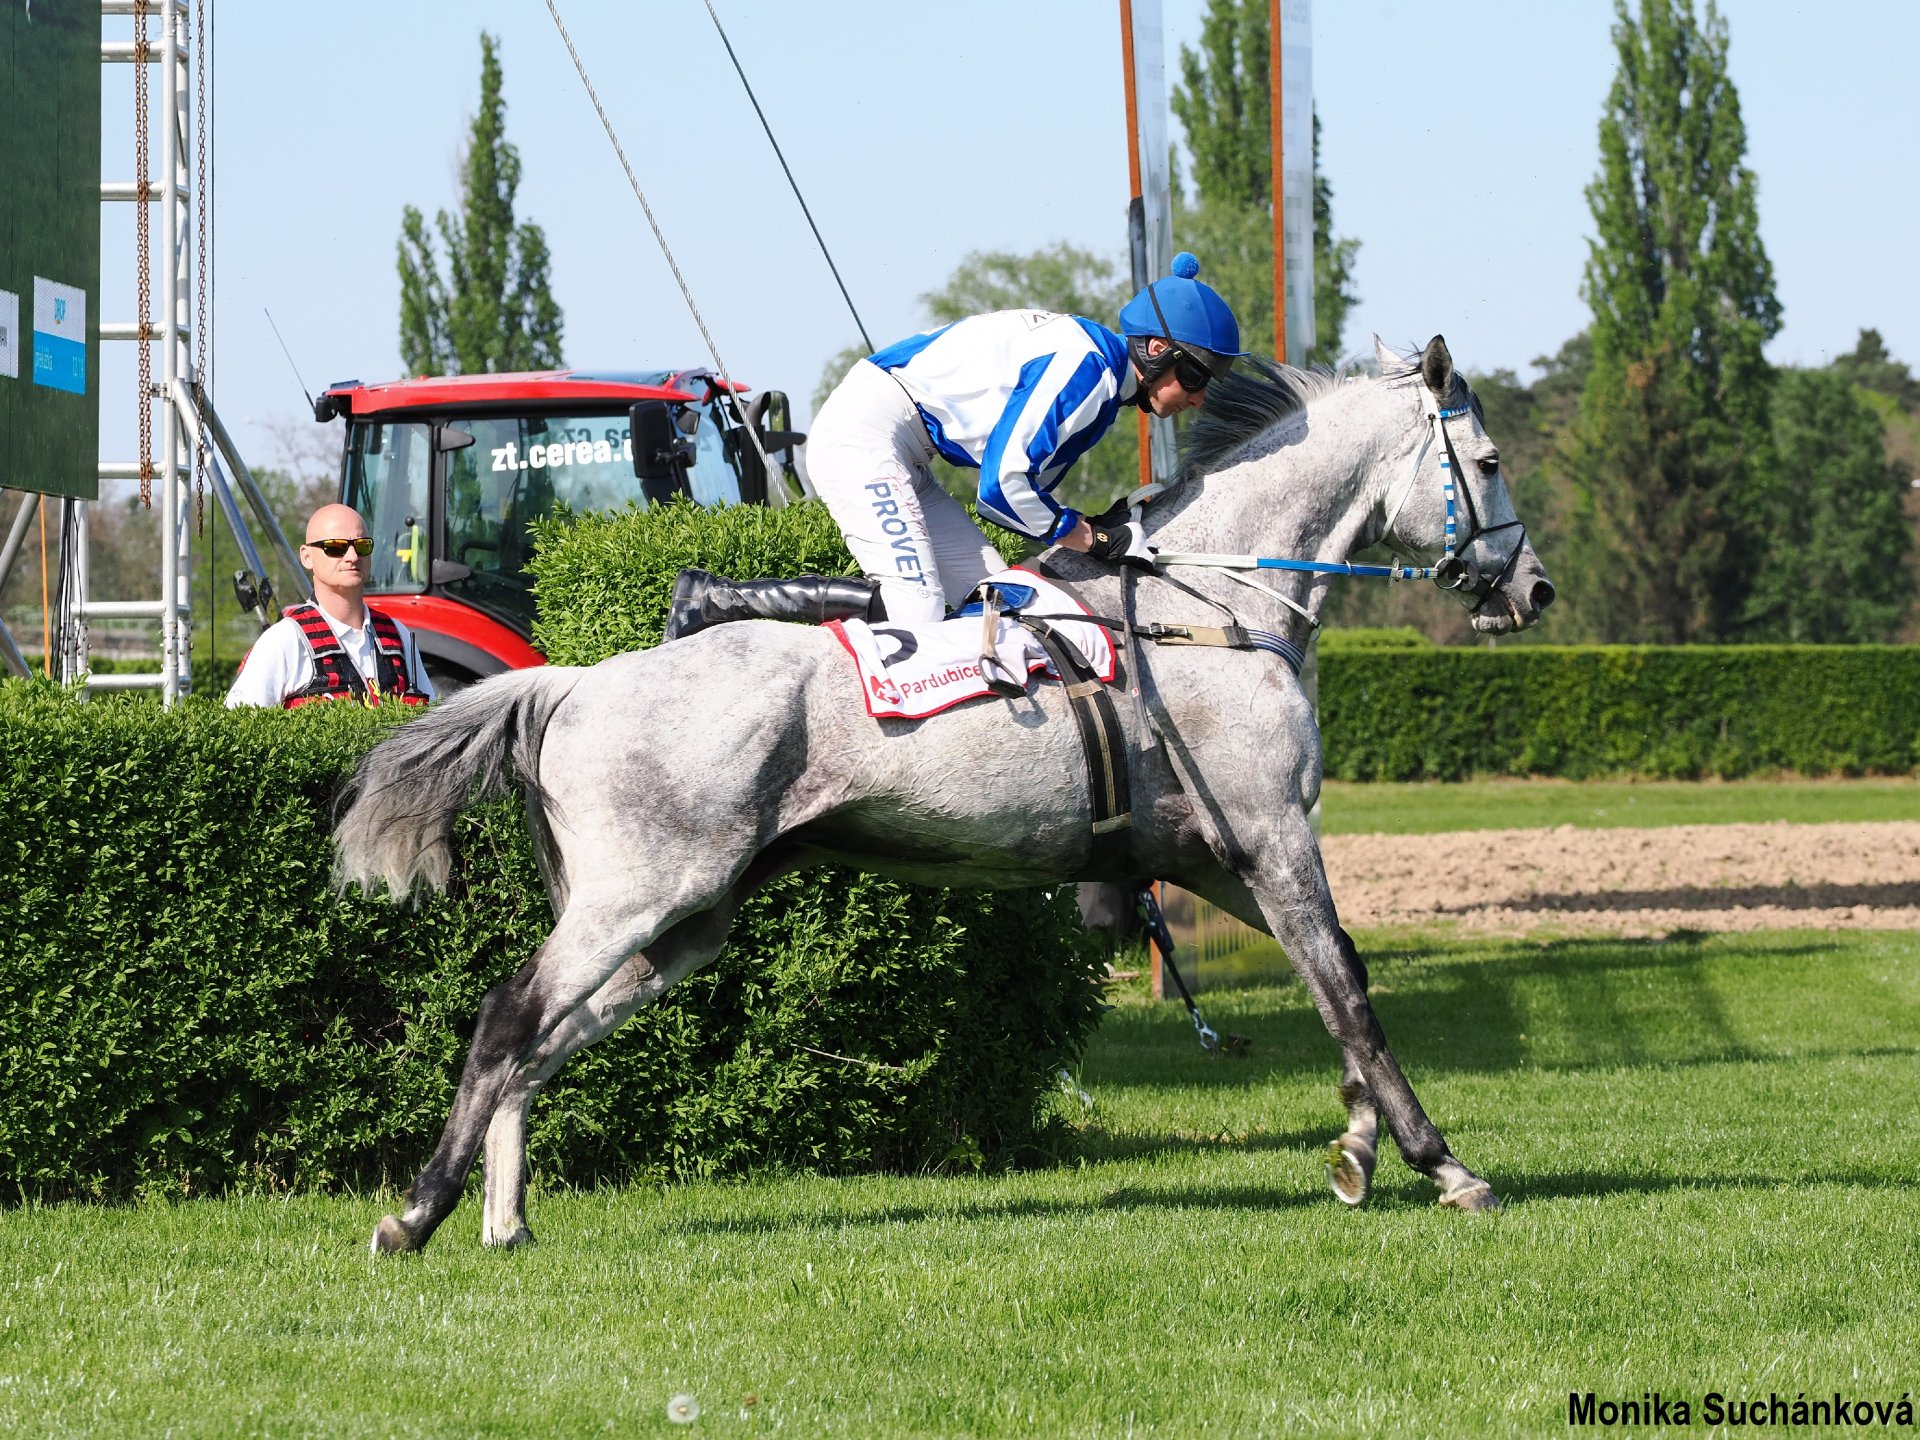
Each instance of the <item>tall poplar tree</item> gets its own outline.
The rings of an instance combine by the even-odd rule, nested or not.
[[[1637,17],[1617,0],[1613,38],[1619,63],[1600,126],[1601,169],[1586,192],[1598,234],[1590,242],[1582,294],[1592,307],[1592,360],[1578,417],[1561,455],[1577,496],[1573,557],[1586,627],[1602,639],[1668,642],[1726,639],[1738,634],[1763,538],[1759,495],[1772,472],[1768,410],[1771,374],[1761,348],[1781,327],[1772,269],[1758,232],[1756,182],[1744,163],[1746,140],[1738,99],[1727,69],[1728,27],[1711,0],[1698,18],[1692,0],[1640,0]]]
[[[1176,229],[1181,242],[1202,258],[1202,275],[1228,298],[1242,322],[1244,343],[1271,347],[1273,333],[1271,208],[1274,191],[1270,148],[1269,21],[1267,0],[1209,0],[1197,51],[1182,46],[1179,83],[1172,88],[1171,107],[1186,133],[1197,203],[1190,208],[1176,202]],[[1310,355],[1289,357],[1299,363],[1332,363],[1340,358],[1346,314],[1358,298],[1351,286],[1359,240],[1333,238],[1332,187],[1319,166],[1321,124],[1316,111],[1313,122],[1315,343]]]
[[[551,368],[561,365],[562,312],[550,293],[548,248],[540,226],[516,221],[513,204],[521,176],[520,153],[505,138],[505,108],[497,40],[483,31],[480,103],[460,166],[460,211],[457,217],[441,209],[434,221],[446,259],[444,274],[421,211],[405,206],[397,262],[401,280],[400,345],[403,362],[410,374],[471,374]]]
[[[1764,492],[1763,519],[1773,539],[1758,568],[1748,600],[1751,638],[1801,643],[1883,643],[1894,639],[1915,595],[1914,578],[1907,565],[1913,538],[1905,512],[1909,476],[1885,454],[1883,424],[1841,364],[1822,370],[1783,370],[1776,381],[1773,431],[1778,468]]]

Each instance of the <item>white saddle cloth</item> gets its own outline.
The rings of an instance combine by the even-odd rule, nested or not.
[[[826,624],[850,654],[860,675],[866,712],[874,718],[921,718],[992,692],[980,669],[982,621],[977,603],[953,619],[909,626],[851,620]],[[1115,676],[1115,655],[1108,633],[1093,621],[1074,618],[1091,614],[1063,590],[1030,571],[1016,567],[991,577],[986,583],[998,586],[1021,611],[1042,618],[1083,655],[1103,682]],[[995,652],[1004,676],[1026,677],[1052,668],[1036,636],[1003,613],[998,622]]]

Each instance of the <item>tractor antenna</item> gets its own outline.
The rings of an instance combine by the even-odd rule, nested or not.
[[[306,397],[309,411],[313,410],[313,400],[299,372],[291,354],[272,317],[270,311],[263,306],[263,310],[286,358],[299,386]]]

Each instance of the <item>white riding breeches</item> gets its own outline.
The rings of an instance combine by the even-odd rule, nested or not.
[[[930,467],[936,453],[918,410],[897,382],[877,367],[861,359],[831,393],[814,418],[806,448],[809,481],[836,521],[856,562],[870,579],[877,580],[890,621],[937,621],[983,579],[1006,566],[960,502],[940,487]]]

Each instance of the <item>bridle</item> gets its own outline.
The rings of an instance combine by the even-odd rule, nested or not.
[[[1301,604],[1236,572],[1266,570],[1388,579],[1395,581],[1433,580],[1438,587],[1471,596],[1478,611],[1510,577],[1526,544],[1525,524],[1518,519],[1494,525],[1484,524],[1452,443],[1447,421],[1473,412],[1479,404],[1469,389],[1467,404],[1449,410],[1435,398],[1427,416],[1430,428],[1412,458],[1410,469],[1389,507],[1380,540],[1391,541],[1394,524],[1419,479],[1423,464],[1438,440],[1445,514],[1442,557],[1432,566],[1378,565],[1231,554],[1158,552],[1154,562],[1157,567],[1186,566],[1216,570],[1279,601],[1317,629],[1319,621]],[[1522,532],[1500,570],[1490,576],[1461,552],[1479,538],[1516,528]],[[1136,522],[1144,505],[1169,487],[1156,484],[1138,489],[1128,500]],[[1459,534],[1457,503],[1464,498],[1469,528],[1464,540]]]
[[[1447,421],[1472,413],[1479,404],[1469,389],[1467,403],[1449,410],[1436,399],[1428,414],[1429,430],[1413,458],[1407,477],[1388,509],[1381,539],[1392,541],[1394,524],[1419,479],[1421,468],[1437,437],[1441,451],[1442,492],[1445,505],[1443,555],[1434,566],[1408,573],[1406,578],[1430,578],[1441,588],[1473,596],[1477,607],[1493,595],[1511,574],[1526,543],[1525,524],[1518,519],[1494,525],[1484,524],[1451,438]],[[1480,538],[1518,527],[1521,532],[1502,568],[1489,579],[1474,561],[1460,553]],[[1469,529],[1464,538],[1459,537],[1456,498],[1464,499]]]

